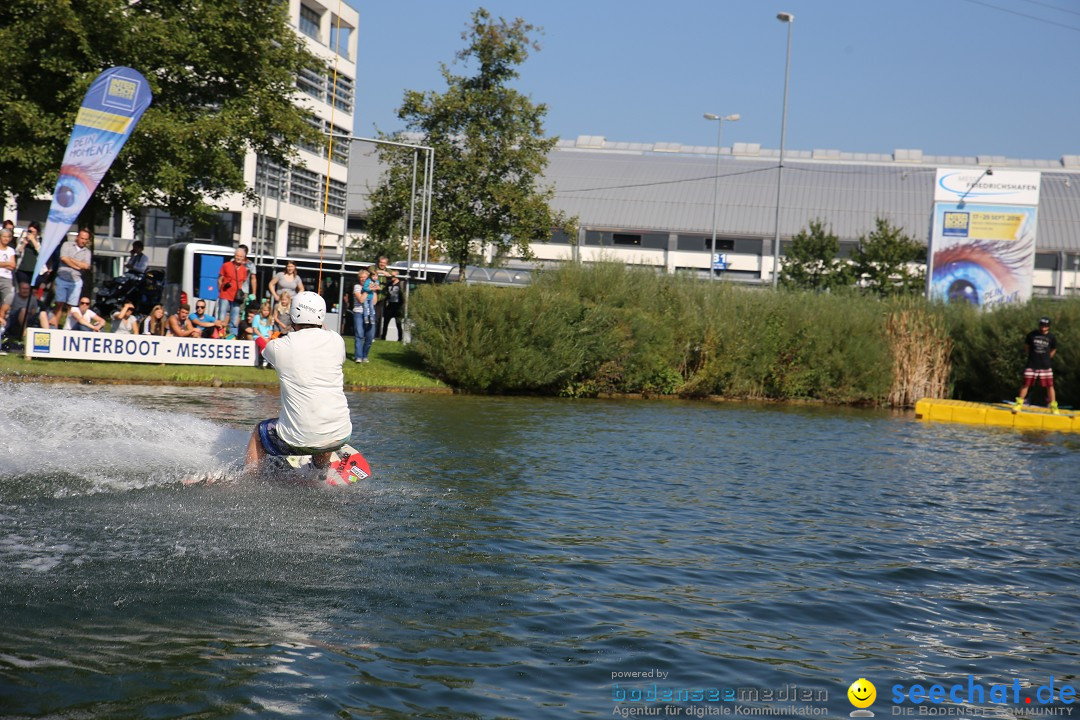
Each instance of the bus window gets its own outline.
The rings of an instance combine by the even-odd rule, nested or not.
[[[222,266],[227,258],[221,255],[217,255],[198,252],[193,254],[193,277],[198,279],[195,289],[196,297],[206,300],[218,300],[218,289],[217,280]]]

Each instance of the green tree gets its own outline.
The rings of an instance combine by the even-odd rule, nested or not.
[[[186,220],[205,216],[210,204],[232,192],[253,193],[243,182],[243,157],[250,149],[285,163],[299,139],[320,143],[320,133],[306,122],[306,112],[294,105],[295,75],[303,66],[322,68],[289,27],[285,4],[275,0],[180,0],[137,2],[126,0],[6,0],[0,6],[0,104],[4,118],[0,125],[0,190],[22,198],[52,191],[78,107],[92,80],[107,67],[128,65],[145,75],[154,94],[154,100],[95,194],[95,202],[132,209],[157,205]]]
[[[780,282],[785,288],[794,289],[829,290],[850,286],[854,280],[849,263],[836,257],[839,250],[839,238],[830,230],[826,230],[823,220],[817,219],[809,222],[809,227],[802,230],[792,238],[791,244],[784,256],[780,276]]]
[[[925,276],[926,246],[911,237],[885,219],[878,217],[875,222],[875,231],[859,237],[859,246],[851,253],[855,276],[865,288],[882,296],[920,294],[925,290]],[[912,268],[911,263],[922,263],[922,268]]]
[[[511,22],[494,18],[482,7],[474,12],[462,37],[467,46],[455,55],[459,62],[475,64],[475,75],[455,75],[445,63],[440,66],[447,86],[445,93],[406,91],[398,115],[410,133],[384,137],[434,147],[435,165],[432,181],[433,202],[431,217],[432,238],[444,255],[463,268],[487,242],[503,253],[512,248],[528,257],[530,243],[549,239],[553,229],[569,225],[566,218],[549,207],[553,189],[538,186],[549,152],[558,138],[544,138],[542,122],[548,109],[509,86],[531,50],[539,50],[531,35],[540,30],[519,18]],[[371,196],[369,231],[377,238],[401,236],[408,217],[414,157],[410,149],[380,146],[379,153],[388,170]]]
[[[370,235],[365,236],[349,235],[347,239],[346,256],[348,260],[376,262],[379,257],[385,256],[392,263],[406,260],[408,253],[407,245],[398,238],[378,239]],[[417,251],[414,247],[414,256]]]

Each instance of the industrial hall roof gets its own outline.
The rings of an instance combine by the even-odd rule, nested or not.
[[[553,207],[578,217],[583,228],[623,231],[711,234],[715,220],[718,235],[729,237],[772,237],[776,227],[779,152],[744,142],[721,148],[663,143],[647,144],[610,142],[599,136],[582,136],[574,140],[560,140],[550,154],[544,182],[555,187]],[[1060,161],[1021,160],[998,157],[924,156],[920,150],[897,150],[890,154],[850,153],[833,150],[797,151],[785,151],[780,196],[779,229],[781,237],[791,237],[815,219],[822,219],[841,240],[853,240],[873,230],[876,218],[883,217],[924,242],[929,236],[936,168],[942,167],[1041,171],[1037,240],[1038,250],[1080,252],[1080,156],[1063,156]],[[350,168],[349,214],[366,214],[368,188],[374,188],[381,171],[370,150],[354,146]]]

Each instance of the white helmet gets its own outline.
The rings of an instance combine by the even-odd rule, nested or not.
[[[322,297],[315,292],[305,291],[296,295],[292,300],[290,312],[291,321],[295,324],[316,325],[322,325],[326,311],[326,304]]]

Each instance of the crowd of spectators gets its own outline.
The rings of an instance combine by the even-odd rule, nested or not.
[[[32,284],[32,278],[41,248],[39,223],[31,222],[16,244],[13,223],[8,219],[0,230],[0,353],[10,341],[21,342],[27,327],[56,328],[76,331],[218,339],[253,339],[260,352],[270,340],[291,331],[290,309],[293,297],[305,289],[294,262],[288,262],[284,271],[276,273],[266,287],[267,299],[258,302],[256,266],[247,257],[247,247],[241,244],[219,272],[216,314],[209,313],[207,300],[196,298],[194,308],[183,302],[172,316],[161,303],[140,317],[133,302],[126,302],[106,319],[92,309],[89,293],[83,294],[83,274],[92,267],[91,230],[84,228],[61,246],[55,266],[47,263]],[[374,339],[385,339],[391,321],[395,321],[399,340],[402,336],[401,315],[404,294],[396,271],[388,269],[387,257],[380,257],[378,263],[360,271],[352,293],[357,362],[366,362]],[[141,241],[135,241],[124,268],[125,274],[143,274],[149,269]]]

